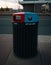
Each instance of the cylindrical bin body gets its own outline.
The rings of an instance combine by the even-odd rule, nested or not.
[[[13,48],[14,54],[18,56],[19,57],[26,58],[34,56],[37,54],[37,40],[38,26],[38,15],[36,13],[26,12],[21,12],[23,13],[19,13],[13,14]]]

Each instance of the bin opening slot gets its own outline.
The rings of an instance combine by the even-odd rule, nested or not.
[[[14,21],[21,20],[21,16],[13,16],[13,19]]]
[[[16,16],[16,20],[21,20],[21,16]]]
[[[28,20],[32,20],[32,16],[30,16],[29,15]]]

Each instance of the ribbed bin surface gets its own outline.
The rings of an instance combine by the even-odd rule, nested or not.
[[[38,27],[38,23],[36,23],[33,25],[25,25],[25,23],[13,23],[13,45],[14,53],[19,57],[26,58],[27,57],[31,57],[37,54],[37,35]]]

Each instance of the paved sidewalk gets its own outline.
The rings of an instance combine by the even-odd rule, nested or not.
[[[35,57],[27,59],[22,59],[14,56],[13,51],[13,35],[11,34],[0,34],[0,65],[51,65],[51,36],[48,36],[38,35],[38,55]]]

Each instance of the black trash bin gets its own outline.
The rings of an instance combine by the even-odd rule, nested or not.
[[[26,58],[34,56],[37,54],[37,41],[38,27],[38,15],[36,13],[26,12],[20,12],[18,13],[14,13],[13,16],[13,23],[12,21],[13,27],[13,51],[15,55],[19,57]]]

